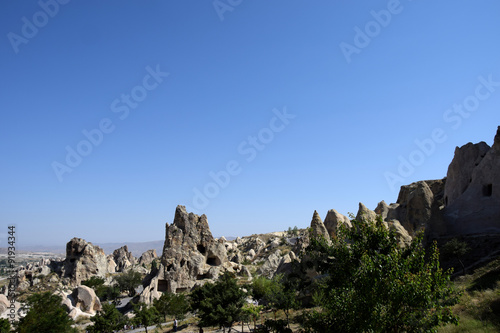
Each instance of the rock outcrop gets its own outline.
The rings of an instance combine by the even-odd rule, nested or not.
[[[491,148],[483,142],[474,145],[469,144],[456,149],[454,158],[448,169],[448,178],[445,190],[445,206],[444,213],[448,235],[487,233],[500,233],[500,126],[494,139],[494,143]]]
[[[101,309],[101,304],[99,299],[96,295],[93,289],[87,286],[79,286],[74,289],[71,295],[72,303],[72,307],[78,308],[82,311],[90,314],[94,314]]]
[[[177,206],[173,224],[166,224],[166,237],[160,266],[142,292],[140,300],[150,304],[154,298],[159,298],[161,292],[178,292],[190,290],[196,286],[217,278],[223,270],[224,265],[229,263],[224,243],[214,239],[211,232],[205,215],[199,216],[192,213],[187,213],[184,206]]]
[[[139,259],[139,265],[148,265],[152,263],[154,259],[158,258],[157,254],[155,249],[151,249],[143,253]]]
[[[118,272],[122,272],[126,269],[132,266],[137,262],[131,252],[128,251],[128,249],[127,245],[125,245],[121,247],[120,248],[113,251],[113,259],[116,264],[115,270]]]
[[[319,215],[315,209],[313,216],[310,226],[311,226],[311,232],[313,236],[318,237],[322,236],[327,240],[331,239],[330,238],[329,233],[327,229],[323,223],[320,216]]]
[[[367,208],[364,204],[360,202],[359,205],[358,212],[356,216],[356,220],[358,221],[371,222],[375,221],[377,217],[377,214],[373,211]]]
[[[108,262],[104,251],[99,247],[80,238],[74,238],[66,245],[66,257],[62,271],[62,276],[70,279],[70,280],[73,285],[77,285],[93,276],[105,277],[108,272]]]
[[[334,209],[330,209],[327,213],[327,214],[324,221],[324,225],[327,230],[329,235],[332,239],[336,237],[338,228],[343,224],[350,228],[352,227],[350,219],[346,216],[343,215],[339,213]]]

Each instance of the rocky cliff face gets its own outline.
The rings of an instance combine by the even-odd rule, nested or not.
[[[118,272],[122,272],[126,269],[132,266],[136,263],[136,260],[132,253],[128,251],[128,249],[127,245],[124,245],[124,246],[118,249],[114,250],[112,257],[116,265],[115,270]]]
[[[456,149],[454,158],[448,169],[447,180],[444,197],[445,205],[444,214],[448,235],[463,234],[500,232],[500,126],[494,139],[494,143],[491,148],[483,142],[476,144],[468,144]]]
[[[62,271],[62,277],[69,278],[72,284],[77,285],[93,276],[105,277],[108,272],[108,260],[103,250],[97,246],[80,238],[74,238],[68,242],[66,248],[66,257]]]
[[[197,285],[219,277],[222,269],[229,264],[225,247],[223,241],[219,242],[213,238],[205,215],[199,216],[192,213],[187,213],[184,206],[177,206],[174,219],[172,225],[167,223],[165,241],[160,267],[151,279],[141,295],[141,300],[151,304],[152,298],[158,298],[161,292],[177,292],[190,290]]]

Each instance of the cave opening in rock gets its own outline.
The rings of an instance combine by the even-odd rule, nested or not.
[[[197,275],[197,280],[201,280],[208,279],[211,277],[206,273],[205,274],[201,274]]]
[[[214,256],[211,256],[207,257],[206,263],[211,266],[219,266],[221,263],[220,259]]]
[[[205,245],[204,247],[202,244],[198,244],[197,246],[197,250],[202,254],[205,255],[206,251]]]
[[[167,280],[158,280],[158,291],[161,292],[167,292],[168,290],[168,284]]]
[[[492,196],[492,184],[488,184],[483,186],[483,196],[488,197]]]

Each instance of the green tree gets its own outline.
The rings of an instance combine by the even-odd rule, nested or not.
[[[127,322],[127,318],[119,312],[113,304],[104,303],[102,306],[102,310],[98,312],[95,316],[90,319],[93,323],[93,325],[88,327],[89,332],[102,333],[109,333],[118,330],[122,329]]]
[[[451,283],[449,271],[445,272],[439,267],[439,253],[435,243],[426,250],[422,244],[422,236],[415,237],[410,245],[404,248],[399,248],[396,233],[387,229],[380,219],[373,222],[360,222],[353,220],[351,229],[341,225],[337,238],[329,242],[322,238],[312,238],[303,258],[320,274],[314,299],[321,310],[304,313],[304,327],[306,332],[434,332],[440,324],[458,322],[457,317],[452,314],[450,306],[457,303],[459,294]]]
[[[219,326],[224,332],[227,326],[230,332],[233,323],[241,318],[242,312],[242,308],[245,302],[245,293],[241,290],[237,284],[236,279],[226,272],[214,283],[207,283],[199,288],[194,290],[191,295],[193,308],[198,311],[198,315],[201,319],[199,323],[203,326]]]
[[[444,245],[441,249],[442,256],[446,259],[452,258],[457,259],[461,266],[464,276],[466,272],[465,267],[462,261],[462,257],[469,252],[470,249],[467,243],[459,240],[457,238],[453,238]]]
[[[20,319],[16,326],[16,332],[21,333],[30,333],[34,332],[41,333],[72,333],[78,331],[70,326],[74,323],[68,315],[62,304],[62,297],[48,292],[43,293],[37,293],[28,297],[25,305],[24,306],[27,310],[26,316]]]
[[[127,291],[129,296],[134,296],[136,292],[135,289],[137,287],[142,283],[142,277],[140,273],[131,269],[126,272],[115,276],[114,279],[120,291]]]
[[[154,301],[154,305],[158,312],[164,316],[165,322],[168,315],[172,316],[182,321],[190,308],[190,304],[188,299],[185,294],[177,294],[166,292],[161,295],[162,296]]]
[[[147,306],[147,305],[143,303],[139,303],[134,305],[134,309],[135,317],[131,320],[136,324],[140,324],[144,326],[147,333],[148,333],[148,327],[155,324],[161,327],[161,316],[155,307],[151,306]]]
[[[117,285],[113,285],[107,286],[102,285],[97,287],[96,294],[99,298],[101,302],[103,302],[109,300],[113,301],[114,304],[116,304],[120,295],[120,290],[118,286]]]
[[[263,310],[264,306],[250,303],[245,303],[242,308],[242,318],[243,320],[249,322],[247,321],[252,320],[254,324],[254,332],[256,329],[256,323],[260,316],[261,311]],[[243,331],[243,324],[242,326],[242,333]]]
[[[271,281],[270,287],[268,289],[264,297],[269,305],[270,308],[274,310],[275,314],[279,310],[283,311],[286,317],[286,324],[289,328],[289,320],[290,310],[298,308],[299,305],[296,299],[296,289],[292,286],[284,279],[284,275],[280,274],[274,276]]]
[[[98,287],[104,285],[105,281],[104,278],[96,276],[92,276],[90,279],[84,281],[83,280],[81,284],[89,287],[95,289],[93,290],[97,290]]]
[[[11,332],[11,327],[10,322],[9,320],[4,318],[0,318],[0,333],[6,333]]]

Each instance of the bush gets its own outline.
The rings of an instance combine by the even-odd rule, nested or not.
[[[450,306],[458,302],[459,294],[450,281],[450,271],[444,272],[439,266],[439,254],[435,242],[427,251],[422,245],[422,236],[416,237],[407,248],[399,248],[396,232],[387,229],[380,219],[372,222],[352,221],[353,226],[350,230],[344,225],[340,227],[337,238],[329,242],[322,238],[313,238],[303,257],[320,276],[314,298],[321,311],[313,311],[304,314],[305,332],[433,332],[441,323],[458,323],[458,318],[452,314]]]

